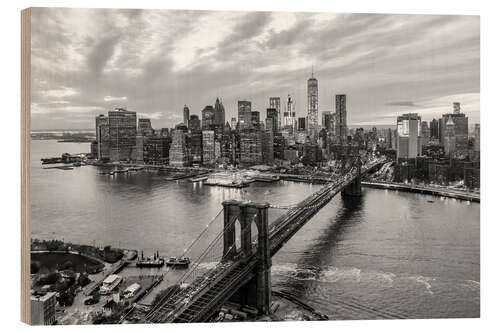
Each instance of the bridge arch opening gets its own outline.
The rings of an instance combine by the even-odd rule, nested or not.
[[[235,219],[234,224],[235,233],[235,237],[233,246],[235,251],[238,253],[240,253],[242,245],[242,232],[243,232],[241,224],[239,220],[240,219]]]
[[[258,240],[258,230],[257,223],[254,221],[252,221],[251,226],[251,233],[252,245],[253,245],[257,244]]]

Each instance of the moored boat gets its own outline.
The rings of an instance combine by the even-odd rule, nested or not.
[[[190,263],[190,259],[186,257],[180,257],[182,258],[175,257],[171,257],[166,261],[166,265],[169,266],[175,267],[186,268],[188,267]]]
[[[159,256],[159,252],[154,253],[153,257],[144,257],[143,253],[141,251],[141,257],[137,260],[136,265],[136,267],[141,267],[139,268],[146,267],[161,267],[163,266],[165,262],[163,258]]]
[[[195,182],[204,181],[208,179],[208,176],[200,176],[191,178],[190,179],[191,182]]]

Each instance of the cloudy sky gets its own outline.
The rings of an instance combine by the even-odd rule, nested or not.
[[[402,15],[310,13],[192,11],[92,9],[35,9],[32,13],[32,129],[90,129],[94,127],[94,117],[116,107],[125,107],[138,112],[139,117],[151,117],[154,128],[171,127],[182,121],[182,108],[186,103],[193,113],[200,114],[203,106],[214,103],[217,96],[221,97],[226,110],[226,121],[237,115],[237,100],[250,100],[254,110],[265,111],[270,96],[281,96],[283,101],[289,93],[295,98],[298,117],[306,114],[306,83],[314,65],[314,73],[319,82],[319,112],[333,110],[333,95],[341,93],[347,94],[348,125],[395,124],[397,113],[418,112],[425,121],[452,111],[452,101],[461,102],[470,124],[479,123],[480,59],[479,16]]]

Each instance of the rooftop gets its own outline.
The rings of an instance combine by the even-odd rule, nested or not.
[[[51,297],[55,296],[56,292],[48,292],[44,294],[32,294],[31,296],[31,300],[34,301],[39,301],[44,302],[51,298]]]

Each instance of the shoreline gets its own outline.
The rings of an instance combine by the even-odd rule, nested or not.
[[[414,193],[427,194],[437,196],[457,199],[467,201],[480,203],[480,194],[477,194],[469,192],[454,190],[429,187],[422,186],[418,185],[411,185],[400,183],[393,183],[373,181],[362,181],[361,184],[362,187],[366,187],[378,189],[384,189],[402,191]]]
[[[324,320],[334,320],[326,315],[318,311],[314,308],[307,304],[303,302],[294,296],[290,294],[283,291],[275,290],[271,291],[273,297],[284,299],[292,303],[296,306],[302,310],[302,314],[305,315],[302,320],[306,321],[313,320],[319,321]],[[280,320],[284,320],[284,318],[280,318]]]

